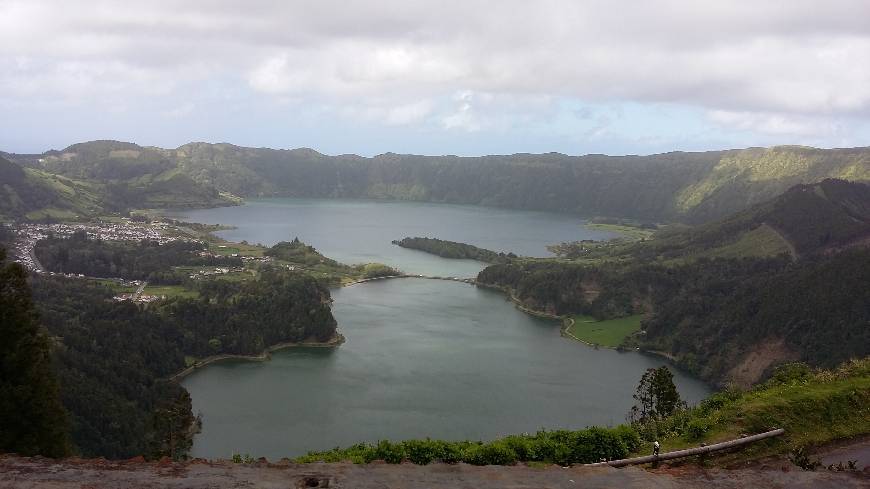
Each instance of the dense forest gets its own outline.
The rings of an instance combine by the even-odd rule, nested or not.
[[[125,458],[139,455],[154,456],[169,454],[169,438],[173,439],[178,454],[190,445],[190,438],[184,436],[193,421],[189,396],[179,385],[162,380],[185,367],[184,354],[180,347],[181,331],[174,325],[161,320],[157,314],[128,302],[111,302],[112,291],[80,280],[35,277],[33,281],[34,297],[42,323],[57,341],[55,350],[56,370],[61,383],[62,400],[71,417],[71,436],[78,452],[85,456],[102,456],[110,458]],[[175,413],[173,418],[161,419],[162,413]]]
[[[52,368],[51,341],[40,327],[35,313],[26,271],[20,264],[7,263],[5,249],[0,246],[0,453],[9,452],[24,455],[42,455],[56,457],[67,455],[70,451],[67,415],[60,401],[58,383]]]
[[[123,278],[129,280],[146,280],[153,283],[168,284],[180,284],[188,274],[172,271],[171,266],[216,266],[237,267],[242,265],[242,261],[239,257],[201,255],[208,247],[202,242],[178,240],[160,244],[154,241],[131,242],[107,241],[88,237],[84,231],[78,231],[67,238],[51,236],[36,243],[34,251],[40,262],[47,270],[62,273],[82,274],[91,277]]]
[[[644,324],[646,334],[639,343],[646,348],[670,352],[677,357],[682,365],[708,379],[718,379],[745,360],[753,352],[760,351],[777,361],[800,360],[814,366],[831,367],[851,358],[862,358],[870,353],[870,256],[869,249],[845,251],[832,257],[817,257],[784,266],[759,270],[746,276],[712,275],[703,280],[689,281],[664,300],[654,305],[654,313]],[[740,379],[735,370],[734,380]]]
[[[655,263],[605,263],[596,265],[562,262],[544,259],[525,260],[489,266],[479,273],[477,279],[480,284],[498,287],[509,291],[524,304],[533,309],[557,315],[572,314],[585,314],[601,319],[608,319],[641,313],[650,313],[656,306],[690,283],[707,283],[718,278],[727,277],[738,280],[771,270],[781,270],[790,262],[785,257],[760,259],[701,259],[678,265],[666,265]]]
[[[697,223],[721,218],[778,195],[793,185],[835,177],[870,182],[870,150],[863,148],[827,150],[795,146],[695,153],[676,152],[646,156],[569,156],[555,153],[502,155],[476,157],[399,155],[390,153],[368,158],[352,155],[328,156],[309,149],[279,150],[240,147],[227,144],[190,143],[175,149],[163,149],[113,141],[93,141],[38,155],[6,155],[16,163],[41,173],[41,179],[64,177],[52,184],[79,187],[64,193],[80,196],[96,192],[111,210],[199,205],[206,206],[237,203],[239,197],[276,196],[391,199],[471,204],[629,218],[644,221],[683,221]],[[75,199],[64,204],[81,212],[88,206]]]
[[[189,395],[176,383],[165,380],[187,366],[186,357],[199,358],[220,353],[259,354],[264,348],[281,342],[310,340],[325,341],[334,337],[336,323],[329,310],[329,292],[309,276],[276,270],[265,270],[259,280],[241,283],[216,280],[201,282],[198,299],[177,298],[144,306],[111,300],[112,291],[102,286],[84,281],[59,277],[33,276],[33,295],[40,322],[52,337],[54,344],[55,371],[61,384],[60,395],[71,421],[71,436],[75,449],[83,455],[122,458],[144,454],[148,456],[181,455],[190,445],[190,426],[194,421]]]
[[[469,259],[476,260],[487,263],[505,263],[518,256],[512,253],[499,253],[464,243],[442,240],[436,238],[416,237],[406,237],[401,240],[393,241],[392,243],[401,247],[405,248],[418,250],[437,255],[441,257],[455,259]]]
[[[245,354],[259,354],[263,349],[281,342],[328,341],[334,337],[337,324],[330,311],[330,295],[328,289],[307,274],[287,272],[276,269],[263,269],[258,280],[238,282],[217,279],[198,282],[199,299],[174,297],[160,303],[157,309],[165,321],[176,324],[184,333],[180,346],[187,354],[200,357],[220,353]]]

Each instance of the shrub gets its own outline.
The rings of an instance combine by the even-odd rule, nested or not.
[[[640,447],[641,438],[636,430],[628,425],[610,429],[593,427],[585,430],[573,431],[565,430],[541,431],[533,435],[513,435],[487,443],[466,441],[454,442],[438,440],[410,440],[394,443],[385,440],[373,445],[361,443],[342,450],[338,448],[322,452],[312,452],[297,458],[296,462],[305,463],[318,461],[333,462],[349,460],[355,463],[368,463],[375,460],[383,460],[389,463],[400,463],[405,460],[422,465],[437,461],[453,464],[461,461],[475,465],[511,465],[520,461],[557,463],[562,465],[596,462],[603,458],[612,459],[622,458]]]
[[[705,415],[722,408],[727,404],[737,400],[741,397],[742,392],[733,388],[728,388],[728,389],[712,394],[711,396],[701,402],[698,407],[701,413]]]
[[[571,458],[568,463],[594,463],[603,459],[610,460],[622,458],[628,455],[629,450],[625,442],[614,431],[598,427],[594,427],[587,430],[570,433]]]
[[[506,444],[500,440],[491,443],[480,445],[473,445],[467,448],[463,454],[463,461],[473,465],[514,465],[517,461],[517,454]]]
[[[443,459],[443,448],[445,444],[436,442],[427,439],[425,440],[409,440],[402,443],[404,451],[407,455],[408,460],[415,464],[422,465],[426,465],[437,459]]]
[[[378,442],[373,454],[374,458],[373,460],[382,460],[392,464],[399,464],[408,457],[402,443],[394,444],[386,440],[383,440]]]
[[[539,460],[538,455],[536,450],[536,446],[528,436],[520,435],[510,435],[501,440],[505,446],[511,449],[516,455],[518,460],[529,461],[535,461]]]
[[[621,425],[611,430],[625,445],[629,452],[633,452],[640,448],[641,444],[641,440],[637,431],[629,426]]]
[[[441,451],[440,460],[445,463],[452,464],[462,461],[462,458],[464,447],[470,443],[466,442],[454,443],[439,441],[434,442],[441,445],[440,450]]]
[[[767,387],[775,385],[784,385],[794,383],[802,383],[810,380],[813,376],[813,371],[807,364],[799,362],[794,362],[781,365],[775,368],[773,374],[766,384]]]
[[[810,458],[805,447],[798,447],[793,449],[788,459],[795,465],[806,471],[815,471],[817,468],[822,466],[822,464],[819,460]]]
[[[242,455],[237,453],[232,455],[232,463],[239,463],[251,464],[255,462],[254,457],[249,454]]]
[[[711,426],[708,420],[704,418],[694,418],[686,426],[684,433],[685,440],[692,441],[701,439],[710,430]]]

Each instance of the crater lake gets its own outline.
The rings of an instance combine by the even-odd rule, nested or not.
[[[295,348],[278,351],[266,362],[226,361],[206,366],[182,380],[192,397],[194,413],[202,413],[203,426],[190,453],[194,457],[229,458],[234,452],[277,459],[355,443],[414,438],[485,439],[542,429],[577,429],[592,425],[620,425],[633,403],[632,395],[644,370],[667,363],[663,359],[637,353],[595,348],[561,337],[559,323],[523,314],[500,293],[460,282],[407,278],[364,283],[332,290],[333,313],[347,342],[336,348]],[[382,262],[413,274],[472,277],[486,265],[470,260],[451,260],[392,245],[390,241],[407,236],[435,237],[528,256],[548,256],[546,245],[566,241],[609,238],[613,235],[585,227],[582,219],[570,215],[453,205],[313,199],[259,199],[242,206],[171,212],[173,218],[235,227],[216,234],[227,239],[268,245],[298,237],[329,257],[347,263]],[[680,395],[692,404],[709,394],[709,386],[673,368]]]

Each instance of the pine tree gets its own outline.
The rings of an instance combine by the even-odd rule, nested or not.
[[[666,365],[658,368],[650,368],[646,370],[641,379],[634,397],[638,404],[632,407],[629,417],[632,421],[642,423],[652,419],[658,419],[672,415],[679,408],[684,406],[673,380],[673,375]]]
[[[58,385],[52,370],[48,337],[40,331],[31,297],[26,271],[18,264],[5,264],[6,250],[0,249],[0,452],[10,452],[28,456],[37,454],[52,457],[64,456],[70,453],[68,420],[67,414],[60,401]]]

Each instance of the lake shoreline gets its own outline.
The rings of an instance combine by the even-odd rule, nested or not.
[[[561,336],[569,338],[584,344],[589,347],[596,348],[601,347],[578,338],[567,331],[573,323],[574,319],[567,315],[562,316],[548,313],[530,308],[524,304],[511,291],[504,287],[479,282],[472,278],[447,277],[405,274],[386,276],[362,279],[340,285],[338,288],[384,280],[411,278],[430,280],[439,280],[463,283],[487,289],[500,291],[514,304],[515,308],[526,314],[537,317],[561,322],[560,332]],[[200,369],[219,362],[229,360],[239,360],[257,362],[270,361],[272,353],[285,349],[305,347],[320,348],[336,348],[345,343],[347,337],[337,332],[332,339],[325,342],[282,342],[268,347],[259,354],[255,355],[233,354],[220,354],[207,357],[180,371],[169,377],[170,381],[178,382]]]
[[[624,351],[619,347],[612,347],[592,343],[579,338],[568,331],[575,321],[570,315],[557,315],[534,309],[527,306],[508,288],[501,286],[479,282],[473,278],[447,277],[407,274],[394,275],[361,279],[339,285],[338,289],[383,280],[413,278],[418,279],[447,281],[463,283],[486,289],[495,290],[504,294],[513,304],[515,308],[528,315],[541,318],[560,322],[560,335],[583,344],[594,349],[605,348],[617,351]],[[207,357],[169,377],[169,380],[177,382],[198,370],[212,364],[227,360],[238,360],[260,362],[270,360],[272,353],[286,349],[302,347],[325,348],[336,348],[345,342],[346,338],[337,332],[333,338],[325,342],[283,342],[269,347],[257,355],[223,354]],[[644,353],[648,353],[665,358],[676,362],[676,358],[666,352],[640,350]]]
[[[281,350],[293,348],[334,348],[339,346],[345,342],[346,338],[340,333],[336,332],[332,338],[324,342],[311,341],[295,342],[281,342],[266,348],[259,355],[229,354],[222,354],[210,356],[196,362],[192,365],[169,377],[168,380],[177,382],[198,370],[215,363],[227,360],[238,360],[258,362],[263,362],[271,359],[271,354]]]
[[[266,348],[258,355],[232,354],[220,354],[207,357],[201,360],[197,360],[194,364],[168,377],[170,381],[179,382],[196,371],[215,363],[228,360],[239,360],[257,362],[270,361],[272,353],[285,349],[305,347],[318,348],[336,348],[346,342],[346,337],[337,332],[332,338],[325,342],[308,341],[298,342],[281,342]],[[410,278],[451,281],[475,285],[476,281],[472,278],[446,277],[405,274],[366,278],[342,284],[338,288],[351,287],[349,286],[382,280]]]
[[[560,334],[562,336],[584,344],[589,347],[597,349],[600,348],[605,348],[617,351],[624,351],[624,349],[619,347],[614,347],[592,343],[576,336],[568,331],[575,323],[574,318],[569,315],[558,315],[536,310],[527,306],[514,294],[512,290],[506,287],[478,282],[474,280],[474,284],[480,287],[499,291],[503,293],[514,305],[520,311],[533,316],[557,321],[561,321]],[[668,357],[662,352],[650,352],[658,355]],[[672,356],[668,358],[673,360]]]

